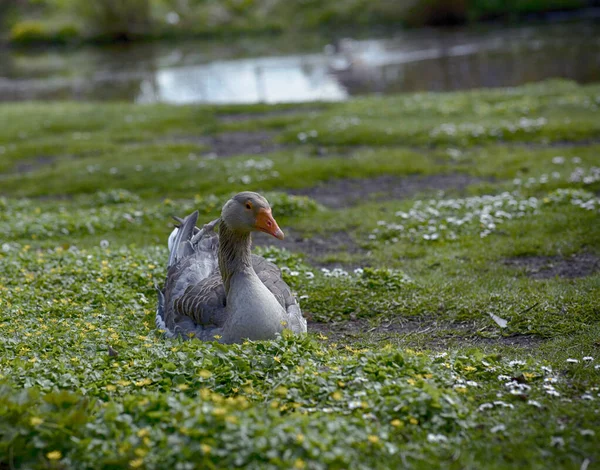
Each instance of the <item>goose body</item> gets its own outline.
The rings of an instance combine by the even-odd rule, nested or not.
[[[261,257],[251,254],[251,232],[259,230],[283,239],[283,233],[273,218],[267,201],[256,193],[244,192],[237,195],[225,204],[220,218],[208,223],[201,230],[196,227],[198,213],[194,212],[184,219],[179,227],[174,230],[169,238],[170,253],[165,287],[160,291],[155,324],[170,337],[195,338],[208,341],[218,340],[224,343],[238,343],[246,339],[257,340],[272,339],[286,327],[295,333],[305,333],[307,327],[299,306],[289,287],[282,278],[277,266]],[[219,235],[213,230],[219,225]]]

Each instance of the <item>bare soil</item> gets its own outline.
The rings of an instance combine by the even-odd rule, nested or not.
[[[285,239],[276,243],[278,247],[287,249],[293,252],[300,252],[304,254],[308,262],[315,266],[327,266],[331,263],[323,263],[320,259],[326,256],[342,252],[357,253],[366,254],[366,251],[356,244],[350,235],[345,232],[337,232],[329,234],[325,236],[318,235],[306,237],[285,227]],[[257,233],[253,235],[253,243],[258,246],[265,246],[274,245],[273,238],[269,235],[262,233]],[[337,266],[343,265],[343,263],[333,263]]]
[[[373,326],[368,321],[360,320],[328,323],[314,322],[308,321],[308,332],[325,335],[329,341],[345,344],[361,338],[371,341],[379,341],[400,340],[423,349],[444,350],[452,346],[513,346],[525,348],[534,348],[543,343],[542,339],[534,336],[526,335],[484,337],[477,334],[480,329],[477,325],[468,323],[453,323],[445,322],[441,323],[430,319],[415,319],[400,318],[388,323],[383,323]]]
[[[175,142],[195,144],[208,147],[206,154],[213,154],[218,157],[228,157],[238,155],[262,155],[274,152],[284,148],[284,145],[276,143],[272,140],[279,133],[270,131],[257,131],[253,132],[243,131],[237,131],[233,132],[226,132],[210,136],[179,136],[171,140]]]
[[[51,166],[57,161],[57,157],[53,156],[37,156],[37,157],[30,159],[20,161],[16,162],[13,168],[8,170],[5,172],[0,172],[0,175],[8,176],[17,173],[23,174],[32,172],[44,167]]]
[[[323,108],[315,107],[307,107],[303,108],[298,108],[282,109],[273,111],[261,112],[233,113],[227,114],[222,114],[218,115],[218,119],[223,123],[265,119],[287,116],[301,116],[308,113],[323,111]]]
[[[339,179],[325,182],[313,187],[289,191],[291,194],[309,196],[325,206],[333,208],[340,208],[347,207],[371,200],[380,200],[401,199],[411,197],[421,192],[436,190],[444,191],[449,190],[464,190],[467,186],[485,181],[479,178],[459,173],[449,174],[395,176],[391,175],[384,175],[372,178],[358,179]]]
[[[579,253],[569,257],[549,256],[532,256],[511,258],[504,261],[506,265],[512,266],[517,268],[524,269],[527,276],[535,279],[564,278],[576,278],[589,276],[600,270],[600,257],[590,253]]]

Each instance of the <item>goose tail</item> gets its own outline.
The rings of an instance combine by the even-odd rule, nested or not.
[[[183,220],[179,227],[176,227],[169,236],[168,244],[170,252],[168,263],[169,268],[183,258],[192,254],[193,252],[193,246],[189,243],[197,229],[196,224],[198,217],[198,211],[195,211]]]
[[[156,284],[155,287],[158,293],[158,301],[155,320],[155,324],[158,330],[164,331],[167,337],[173,337],[173,334],[168,328],[165,321],[165,297],[163,292]]]

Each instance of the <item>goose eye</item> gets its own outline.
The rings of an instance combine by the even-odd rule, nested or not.
[[[245,205],[248,210],[251,210],[252,208],[252,206],[250,202],[247,202],[246,205]]]

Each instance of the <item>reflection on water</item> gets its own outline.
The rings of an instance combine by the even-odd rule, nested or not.
[[[0,101],[32,99],[87,99],[182,103],[216,103],[295,102],[318,100],[343,100],[352,95],[424,90],[449,90],[482,87],[511,86],[558,76],[588,83],[600,80],[600,29],[592,22],[481,31],[463,30],[424,30],[403,32],[390,38],[361,40],[344,39],[307,45],[299,41],[284,38],[246,39],[235,42],[194,42],[181,45],[133,45],[101,49],[28,53],[0,52]]]
[[[245,59],[228,61],[216,61],[203,65],[174,67],[158,70],[150,80],[145,80],[141,83],[140,92],[136,99],[140,102],[149,102],[164,101],[172,103],[206,102],[213,103],[299,102],[321,100],[344,100],[347,96],[346,90],[336,78],[328,72],[328,64],[326,58],[320,55],[301,55],[297,56]]]

